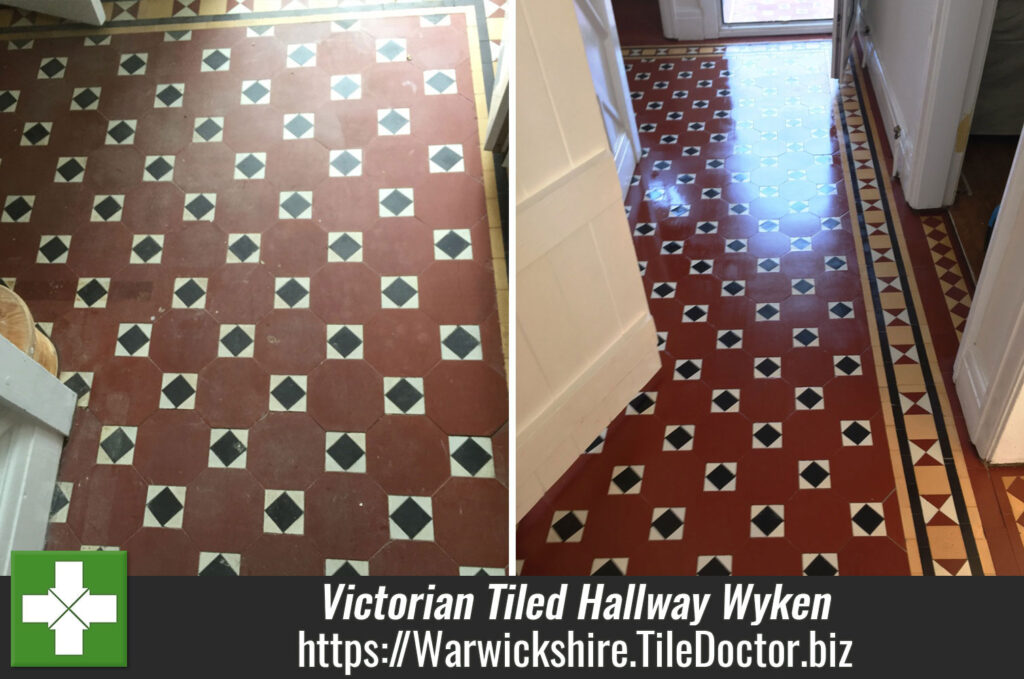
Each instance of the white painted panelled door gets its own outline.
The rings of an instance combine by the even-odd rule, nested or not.
[[[574,0],[587,59],[613,157],[615,162],[623,197],[627,191],[641,152],[639,137],[614,17],[611,6],[611,0]]]

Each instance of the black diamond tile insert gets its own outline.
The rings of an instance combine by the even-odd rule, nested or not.
[[[719,464],[710,472],[706,474],[705,478],[720,491],[735,479],[736,475],[727,467],[723,464]]]
[[[596,576],[620,576],[624,575],[620,568],[615,563],[613,560],[609,559],[601,566],[597,569],[593,571],[591,575]]]
[[[122,206],[121,203],[111,196],[107,196],[94,207],[94,211],[104,220],[108,220],[120,211]]]
[[[147,235],[133,246],[133,252],[141,259],[145,262],[147,262],[163,250],[160,245],[153,237]]]
[[[293,192],[288,198],[281,202],[281,208],[285,210],[292,218],[297,218],[312,206],[311,202],[297,192]]]
[[[426,81],[433,89],[443,92],[456,81],[443,72],[437,72]]]
[[[144,67],[145,67],[146,62],[136,54],[132,54],[121,61],[120,65],[123,70],[130,74],[134,74]]]
[[[822,466],[816,462],[811,461],[799,474],[807,483],[816,488],[828,478],[829,472]]]
[[[258,81],[255,81],[243,90],[243,94],[252,102],[258,102],[267,95],[270,91],[268,88]]]
[[[219,50],[216,50],[204,57],[203,62],[213,70],[215,71],[220,69],[229,62],[229,57]]]
[[[172,171],[173,167],[166,159],[161,156],[158,156],[146,166],[146,170],[153,178],[158,180],[162,178]]]
[[[131,439],[122,428],[118,427],[99,444],[111,461],[116,463],[134,448],[134,444]]]
[[[676,449],[678,450],[682,448],[692,441],[693,437],[685,427],[681,426],[678,426],[665,436],[665,440]]]
[[[397,306],[400,307],[407,303],[416,293],[416,289],[411,286],[403,278],[396,278],[383,290],[383,294]]]
[[[809,329],[803,329],[793,337],[801,344],[806,346],[817,340],[817,335]]]
[[[184,508],[182,504],[170,489],[166,487],[148,501],[147,506],[154,517],[159,522],[161,526],[164,526],[180,512]]]
[[[328,344],[344,357],[347,357],[362,344],[362,340],[353,332],[347,327],[343,327],[328,339]]]
[[[444,146],[435,153],[431,158],[432,161],[446,171],[448,171],[462,160],[462,156],[455,152],[450,146]]]
[[[755,364],[755,369],[763,375],[769,377],[777,372],[780,368],[779,364],[770,358],[763,358]]]
[[[492,456],[472,438],[468,438],[452,453],[452,457],[467,471],[474,476],[492,459]]]
[[[739,398],[736,397],[732,391],[727,390],[723,390],[711,400],[719,408],[724,411],[726,411],[730,408],[739,403]]]
[[[332,89],[342,97],[347,99],[349,97],[359,89],[359,85],[352,79],[346,76],[335,83]]]
[[[408,119],[404,116],[393,109],[384,116],[379,119],[379,124],[393,134],[396,134],[402,127],[408,123]]]
[[[166,106],[170,106],[179,100],[182,96],[182,92],[176,85],[166,85],[157,92],[157,98]]]
[[[286,410],[290,410],[294,406],[304,397],[306,392],[295,380],[288,376],[283,379],[271,392],[274,397]]]
[[[403,212],[414,201],[396,189],[391,191],[385,198],[380,201],[381,205],[394,215],[396,216]]]
[[[40,123],[36,123],[24,131],[23,136],[30,144],[35,145],[48,137],[50,133],[44,125]]]
[[[120,121],[108,129],[108,135],[119,143],[123,143],[127,139],[134,133],[134,128],[125,121]]]
[[[313,124],[303,115],[299,114],[292,117],[284,126],[293,137],[300,138],[312,129],[313,129]]]
[[[133,325],[118,337],[118,342],[129,355],[133,355],[149,342],[149,338],[143,330],[137,325]]]
[[[329,247],[337,256],[346,261],[354,255],[361,249],[361,245],[353,238],[349,234],[344,233],[332,242]]]
[[[54,491],[51,501],[50,516],[54,515],[69,504],[69,501],[59,485],[56,485]]]
[[[716,556],[707,562],[702,568],[697,571],[697,576],[727,576],[731,575],[731,572]]]
[[[768,424],[764,424],[756,430],[755,430],[753,434],[756,439],[761,442],[764,446],[769,447],[781,438],[781,433],[772,426]]]
[[[266,515],[271,519],[281,532],[285,532],[303,515],[303,511],[291,497],[286,493],[281,493],[265,510]]]
[[[63,383],[70,389],[80,398],[88,394],[90,390],[90,386],[80,374],[76,372]]]
[[[162,393],[175,407],[179,406],[190,398],[195,394],[195,390],[183,376],[179,375],[172,380],[162,389]]]
[[[858,445],[864,441],[870,434],[870,430],[861,425],[859,422],[854,421],[843,430],[843,434],[849,439]]]
[[[819,554],[813,559],[809,563],[803,570],[804,574],[808,576],[833,576],[838,574],[838,570],[829,561]]]
[[[646,222],[644,223],[640,223],[636,225],[635,230],[638,233],[645,236],[651,234],[655,229],[655,225]]]
[[[225,467],[229,466],[243,454],[247,451],[246,446],[232,431],[227,431],[215,442],[209,448]]]
[[[778,259],[767,258],[760,261],[758,267],[767,272],[773,271],[779,267]]]
[[[4,208],[5,213],[13,220],[17,221],[30,212],[32,208],[30,204],[23,197],[19,196],[13,200],[9,201]]]
[[[845,356],[835,363],[836,368],[848,375],[853,374],[856,370],[860,368],[860,363],[856,360],[849,356]]]
[[[201,219],[214,209],[215,205],[203,194],[199,194],[185,205],[185,209],[196,219]]]
[[[811,290],[814,288],[814,284],[805,279],[801,279],[793,284],[793,289],[803,294],[807,294]]]
[[[195,128],[195,132],[199,134],[204,140],[209,141],[222,131],[223,127],[211,118],[207,118]]]
[[[683,245],[678,241],[669,241],[662,245],[662,252],[668,254],[675,254],[679,252],[683,249]]]
[[[638,413],[642,413],[647,410],[655,404],[655,401],[646,393],[640,393],[635,398],[630,401],[629,405]]]
[[[330,163],[337,171],[343,175],[347,175],[359,166],[360,162],[354,155],[347,151],[343,151],[336,156]]]
[[[307,289],[295,279],[289,279],[281,287],[277,289],[276,293],[289,307],[293,307],[306,297],[308,293]]]
[[[676,287],[672,284],[665,282],[662,283],[660,283],[653,288],[652,292],[659,297],[664,297],[674,292]]]
[[[105,287],[95,279],[91,279],[88,283],[78,290],[78,297],[88,306],[92,306],[106,295],[107,291]]]
[[[248,235],[243,235],[236,239],[229,245],[229,249],[240,261],[244,262],[253,254],[258,251],[259,247]]]
[[[450,231],[437,241],[436,245],[440,250],[453,259],[462,254],[471,245],[468,241],[454,231]]]
[[[746,245],[745,241],[739,239],[730,240],[726,245],[727,248],[735,252],[740,252],[746,250]]]
[[[190,307],[205,295],[203,288],[193,279],[189,279],[174,292],[178,298],[186,307]]]
[[[570,511],[553,523],[551,527],[563,543],[575,535],[575,534],[584,529],[584,523],[582,523],[574,512]]]
[[[2,91],[0,94],[0,112],[5,112],[18,101],[10,91]]]
[[[720,335],[718,339],[719,343],[728,348],[731,348],[740,343],[742,339],[740,335],[730,330]]]
[[[404,48],[398,43],[393,40],[388,41],[376,51],[390,61],[393,61],[396,57],[402,53]]]
[[[68,248],[60,237],[54,236],[39,248],[40,253],[51,263],[68,252]]]
[[[771,319],[778,315],[779,311],[773,304],[769,304],[758,305],[757,312],[758,315],[767,320]]]
[[[237,576],[238,574],[223,555],[219,554],[199,572],[199,576]]]
[[[265,165],[259,158],[252,154],[249,154],[236,164],[236,168],[247,177],[251,178],[264,169]]]
[[[687,306],[683,315],[694,322],[699,322],[707,316],[707,312],[703,306]]]
[[[416,502],[410,498],[406,498],[390,515],[391,520],[410,538],[415,538],[432,520],[430,515]]]
[[[254,343],[252,339],[241,327],[236,326],[221,338],[221,344],[234,356],[238,356],[250,346]]]
[[[349,561],[346,561],[331,575],[335,577],[357,577],[361,575]]]
[[[729,294],[734,296],[744,291],[745,287],[743,284],[737,281],[731,281],[723,286],[723,290]]]
[[[769,506],[765,506],[760,512],[751,519],[751,522],[766,536],[770,534],[775,530],[783,523],[783,519]]]
[[[387,398],[398,407],[401,411],[406,413],[418,403],[423,397],[419,390],[404,378],[398,381],[386,394]]]
[[[98,101],[99,98],[91,88],[85,88],[72,97],[72,99],[80,109],[86,109],[93,104]]]
[[[301,65],[304,65],[315,57],[315,52],[304,45],[301,45],[290,51],[289,56],[291,60]]]
[[[712,269],[712,264],[705,260],[699,260],[692,265],[693,270],[698,273],[702,274],[706,273]]]
[[[596,449],[598,446],[602,445],[605,439],[603,434],[595,438],[590,445],[586,448],[585,453],[589,453]]]
[[[852,307],[843,302],[839,302],[829,307],[832,314],[841,318],[845,318],[854,311]]]
[[[650,524],[662,537],[666,539],[681,527],[683,523],[672,509],[667,509]]]
[[[812,409],[820,403],[824,399],[818,392],[811,388],[806,388],[797,394],[796,399],[808,409]]]
[[[690,379],[699,374],[701,370],[700,366],[690,360],[685,360],[678,364],[675,369],[676,373],[684,379]]]
[[[41,65],[40,69],[47,77],[52,78],[65,70],[65,66],[57,58],[52,58]]]
[[[344,434],[328,448],[326,452],[342,469],[348,470],[362,458],[365,454],[362,448],[347,434]]]
[[[643,480],[642,478],[632,467],[628,466],[613,477],[612,481],[617,488],[623,493],[627,492]]]
[[[853,515],[852,520],[866,533],[870,535],[884,522],[884,517],[868,505],[865,505]]]
[[[825,262],[828,267],[834,269],[839,269],[845,265],[845,259],[838,257],[831,257]]]
[[[475,349],[481,344],[478,340],[461,326],[457,326],[443,341],[443,344],[460,358],[464,359]]]

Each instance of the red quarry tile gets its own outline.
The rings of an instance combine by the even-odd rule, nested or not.
[[[363,264],[355,263],[349,263],[339,266],[326,266],[311,277],[310,282],[315,294],[311,294],[310,307],[320,318],[329,323],[358,323],[368,319],[381,308],[381,286],[380,277]],[[423,301],[423,281],[420,277],[420,296]]]
[[[89,408],[102,422],[127,424],[141,422],[158,408],[161,385],[161,374],[159,369],[147,359],[137,358],[111,358],[105,364],[96,367],[90,395]]]
[[[436,542],[461,565],[504,567],[507,563],[506,553],[508,542],[507,530],[495,529],[496,525],[508,525],[494,522],[491,517],[508,515],[507,488],[493,480],[452,478],[434,495],[433,504],[434,529]]]
[[[496,306],[496,299],[493,291],[488,289],[484,282],[493,278],[493,272],[487,267],[468,262],[433,262],[419,277],[420,308],[442,323],[478,323],[491,314]]]
[[[363,357],[382,375],[422,376],[427,374],[441,359],[441,337],[438,323],[419,310],[396,310],[381,310],[363,327],[364,339]]]
[[[99,465],[87,476],[77,483],[73,495],[74,503],[69,507],[68,524],[85,545],[122,545],[142,526],[144,506],[146,499],[146,484],[132,467],[125,466]]]
[[[57,478],[61,481],[77,481],[85,477],[96,464],[100,433],[102,425],[91,412],[83,408],[78,408],[75,413],[71,433],[62,453]]]
[[[46,538],[47,547],[54,550],[73,551],[78,551],[81,547],[81,543],[77,537],[67,524],[52,522],[48,524]]]
[[[346,181],[345,178],[324,180],[329,161],[328,149],[348,147],[343,145],[324,144],[314,139],[302,139],[300,140],[280,140],[268,145],[266,141],[259,147],[240,149],[239,152],[253,150],[266,152],[266,178],[278,191],[293,190],[310,190],[326,180],[330,184]],[[314,120],[317,129],[328,125],[328,117],[317,115]],[[317,86],[326,89],[330,84],[325,82]]]
[[[488,366],[467,361],[443,362],[431,370],[424,380],[427,415],[451,435],[475,433],[483,434],[495,431],[507,420],[508,396],[504,375]],[[464,398],[469,392],[474,395],[472,399]]]
[[[322,362],[325,357],[324,345],[326,334],[326,325],[310,311],[297,309],[284,309],[273,311],[261,320],[256,329],[254,354],[257,361],[269,374],[307,374]]]
[[[186,372],[197,373],[205,366],[216,358],[219,326],[205,310],[174,309],[167,312],[153,323],[149,349],[149,356],[163,372]]]
[[[188,485],[186,506],[183,520],[183,529],[201,551],[223,551],[239,553],[258,539],[263,533],[263,518],[264,490],[248,471],[240,470],[206,469],[195,477]]]
[[[449,479],[451,467],[448,436],[427,418],[422,416],[388,415],[377,421],[366,434],[367,448],[367,471],[387,493],[394,495],[432,495]]]
[[[434,260],[434,244],[432,231],[415,222],[401,222],[387,225],[363,233],[363,261],[379,274],[386,275],[416,274],[425,270]]]
[[[375,576],[384,575],[458,575],[458,564],[437,544],[430,542],[404,541],[391,541],[370,559],[370,573]]]
[[[325,473],[305,492],[305,531],[327,558],[338,558],[368,560],[388,541],[388,507],[386,494],[370,476],[363,474],[335,473]]]
[[[350,360],[336,360],[326,362],[310,373],[308,380],[308,411],[324,429],[329,431],[364,432],[384,414],[383,377],[364,361]]]
[[[133,463],[137,471],[148,483],[179,486],[188,485],[207,467],[210,442],[210,428],[199,413],[193,410],[159,410],[148,417],[138,428]]]
[[[265,534],[241,553],[241,575],[305,575],[322,576],[324,572],[324,558],[310,538],[302,536]]]
[[[206,310],[220,323],[253,323],[261,319],[273,309],[275,290],[274,275],[262,266],[251,264],[235,264],[221,269],[211,274],[208,279]]]
[[[129,575],[176,575],[191,574],[198,570],[199,551],[186,533],[180,530],[147,527],[141,529],[126,543],[125,548],[128,552]]]
[[[269,396],[269,375],[255,360],[246,358],[221,358],[213,361],[199,373],[196,400],[196,406],[210,425],[216,427],[246,427],[257,421],[267,413]]]
[[[311,417],[305,413],[287,412],[272,412],[251,427],[249,436],[246,467],[264,488],[297,489],[306,489],[323,473],[326,447],[324,431]]]
[[[328,240],[322,229],[309,221],[281,221],[275,228],[264,233],[261,242],[260,256],[267,269],[278,276],[313,273],[327,261],[327,251]]]

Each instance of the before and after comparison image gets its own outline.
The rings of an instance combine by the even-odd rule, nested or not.
[[[1024,4],[1015,0],[412,0],[0,0],[0,559],[9,575],[13,550],[126,551],[128,575],[319,576],[651,576],[1024,575],[1024,285],[1013,262],[1024,260],[1024,98]]]

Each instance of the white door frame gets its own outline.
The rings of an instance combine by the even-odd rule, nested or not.
[[[614,16],[609,0],[574,0],[588,62],[595,85],[597,99],[609,140],[609,144],[615,163],[623,199],[628,191],[631,179],[641,155],[641,149],[636,120],[626,74]]]

